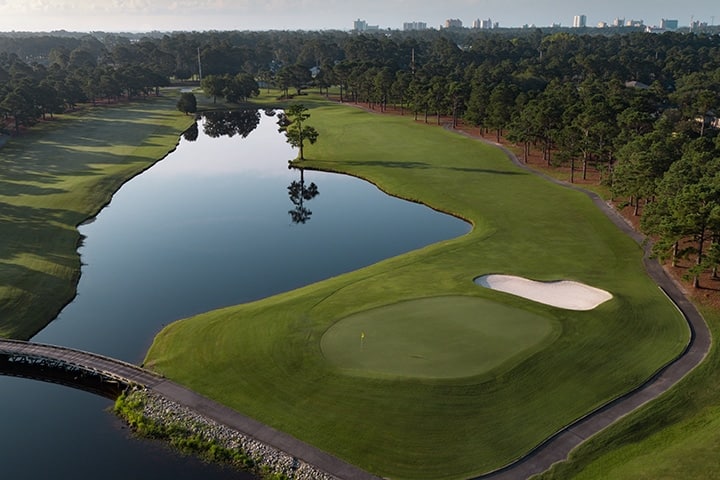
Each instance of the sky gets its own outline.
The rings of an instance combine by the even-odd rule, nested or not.
[[[643,20],[647,26],[659,25],[662,18],[679,20],[680,26],[688,26],[693,19],[713,25],[720,23],[720,2],[716,0],[603,0],[556,0],[552,1],[534,0],[0,0],[0,31],[49,31],[53,30],[123,32],[237,30],[352,30],[354,20],[361,19],[382,29],[402,29],[404,22],[423,22],[432,28],[439,28],[448,19],[459,19],[469,28],[476,19],[490,19],[503,27],[519,27],[527,24],[541,27],[556,24],[571,27],[574,15],[586,14],[588,27],[603,21],[611,24],[615,18]]]

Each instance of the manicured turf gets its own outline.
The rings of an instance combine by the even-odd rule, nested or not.
[[[324,168],[349,171],[384,182],[381,187],[462,215],[477,226],[469,236],[312,287],[254,304],[212,313],[164,333],[151,355],[165,370],[213,396],[377,472],[392,472],[395,478],[459,478],[491,468],[520,453],[569,418],[634,383],[677,351],[685,335],[652,287],[638,275],[638,250],[613,235],[607,238],[607,227],[577,196],[558,195],[546,186],[509,185],[523,173],[510,168],[501,154],[421,126],[411,127],[355,112],[328,108],[311,113],[321,133],[318,145],[308,150]],[[173,99],[160,103],[144,103],[108,112],[104,107],[88,116],[65,116],[9,143],[0,153],[0,335],[23,338],[53,318],[55,310],[72,296],[78,269],[75,224],[97,210],[124,178],[164,156],[189,120],[176,112]],[[468,286],[468,277],[489,271],[530,275],[537,278],[601,279],[620,305],[589,314],[562,314],[548,307],[536,313],[558,319],[564,330],[549,352],[541,352],[511,372],[487,382],[413,380],[398,382],[336,375],[320,358],[319,341],[334,321],[368,308],[425,295],[477,295],[497,300],[499,295],[483,294]],[[574,454],[572,462],[562,464],[542,478],[714,478],[720,468],[716,459],[720,356],[715,344],[706,362],[667,395],[594,438]],[[718,311],[705,310],[716,339],[720,333]],[[410,166],[424,171],[426,178],[409,177]],[[302,102],[318,105],[311,96]],[[512,304],[526,309],[527,301]]]
[[[74,297],[81,262],[76,251],[80,238],[76,226],[99,211],[123,182],[160,159],[177,144],[179,134],[188,126],[191,119],[176,111],[173,96],[149,99],[129,105],[120,105],[91,109],[80,114],[59,116],[54,120],[34,127],[28,132],[12,139],[0,151],[0,223],[2,230],[0,237],[0,336],[27,339],[51,321],[63,306]]]
[[[316,165],[372,178],[386,189],[463,215],[477,226],[469,236],[312,287],[254,304],[213,313],[165,333],[152,352],[166,370],[212,395],[371,469],[407,478],[460,478],[492,468],[522,451],[569,418],[634,383],[676,352],[685,335],[654,290],[637,273],[638,250],[606,232],[607,228],[578,198],[557,195],[543,186],[512,185],[505,180],[525,179],[496,152],[475,145],[465,148],[454,136],[428,132],[435,127],[401,125],[408,120],[377,120],[356,110],[314,109],[312,120],[323,134],[313,151]],[[87,116],[63,116],[12,141],[0,150],[0,314],[0,335],[25,338],[53,318],[56,310],[72,296],[79,266],[75,225],[97,210],[124,179],[162,157],[191,119],[175,111],[174,98],[107,110],[103,107]],[[533,307],[522,301],[510,302],[514,308],[529,308],[544,317],[558,319],[564,330],[549,350],[490,381],[427,380],[387,381],[336,375],[324,360],[319,362],[321,335],[337,320],[364,309],[425,295],[475,295],[509,302],[507,296],[481,294],[468,284],[466,276],[489,272],[519,273],[538,278],[602,279],[620,306],[577,315]],[[542,478],[714,478],[719,468],[715,451],[720,441],[717,428],[720,356],[715,345],[705,363],[671,392],[596,437]],[[715,309],[704,311],[716,338],[720,333],[720,317]],[[412,189],[418,177],[406,179],[411,168],[424,170],[428,177]],[[178,338],[172,349],[165,341]],[[416,268],[416,279],[405,272]],[[543,365],[528,371],[531,362]],[[510,383],[519,384],[513,395]],[[607,389],[597,388],[611,379]],[[306,103],[320,104],[310,96]]]
[[[540,345],[548,345],[561,330],[551,319],[522,309],[512,308],[489,300],[472,297],[430,297],[367,310],[339,320],[322,336],[321,345],[324,356],[334,365],[351,375],[408,378],[454,378],[480,375],[502,366],[506,370],[538,350]]]
[[[535,480],[602,480],[610,478],[619,480],[694,479],[719,478],[720,458],[716,453],[720,443],[720,384],[717,380],[720,363],[720,352],[714,343],[707,359],[673,389],[656,401],[644,407],[634,414],[607,429],[573,452],[570,461],[561,463]],[[714,339],[720,335],[720,313],[716,309],[700,308],[709,325]]]
[[[683,350],[690,334],[677,311],[643,272],[640,248],[616,229],[583,194],[556,186],[514,167],[500,151],[443,129],[412,122],[410,117],[376,116],[348,106],[313,104],[310,122],[321,134],[318,144],[306,149],[307,167],[346,172],[371,180],[384,190],[407,199],[418,200],[471,221],[475,228],[468,235],[421,249],[333,279],[253,303],[212,312],[173,324],[158,335],[145,364],[192,388],[378,474],[394,478],[461,479],[497,468],[513,460],[571,421],[642,382]],[[480,375],[456,378],[388,378],[345,374],[324,357],[321,346],[323,335],[338,321],[363,312],[423,297],[479,297],[550,319],[558,329],[558,336],[505,371],[502,366]],[[573,279],[611,292],[614,299],[589,312],[566,311],[477,287],[472,279],[489,271],[542,280]]]

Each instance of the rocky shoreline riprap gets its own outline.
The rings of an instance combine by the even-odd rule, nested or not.
[[[159,394],[146,389],[135,389],[127,394],[127,398],[142,406],[142,416],[144,421],[152,424],[151,432],[171,432],[174,437],[181,435],[199,440],[206,445],[215,445],[230,452],[235,452],[251,460],[252,470],[265,477],[275,479],[312,480],[338,480],[337,478],[320,471],[315,467],[270,446],[203,416],[188,408],[171,401]],[[140,429],[139,433],[144,434],[149,433]]]

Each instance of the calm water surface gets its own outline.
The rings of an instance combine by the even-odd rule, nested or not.
[[[346,176],[304,171],[305,198],[302,202],[304,223],[295,223],[289,211],[299,211],[298,196],[291,200],[288,187],[299,187],[300,171],[287,168],[287,161],[296,155],[277,131],[276,118],[260,112],[258,118],[243,116],[245,124],[259,121],[259,126],[245,137],[241,134],[211,138],[203,130],[218,131],[217,125],[201,123],[196,141],[181,140],[177,150],[143,174],[124,185],[97,218],[79,229],[87,237],[80,251],[84,265],[76,299],[33,341],[65,345],[97,352],[139,364],[156,331],[172,321],[220,307],[255,300],[340,274],[441,240],[462,235],[471,229],[466,223],[422,206],[389,197],[368,183]],[[4,426],[0,441],[0,458],[5,476],[16,479],[71,478],[138,479],[142,478],[205,479],[247,478],[251,476],[178,456],[159,443],[134,439],[107,410],[111,402],[93,395],[61,386],[0,376],[0,422]],[[316,197],[306,193],[312,183],[318,188]]]

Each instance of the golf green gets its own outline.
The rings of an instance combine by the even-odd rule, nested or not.
[[[455,378],[482,375],[500,367],[515,365],[555,339],[560,333],[560,323],[547,317],[480,298],[464,296],[441,296],[397,303],[361,312],[342,319],[332,325],[322,337],[321,348],[326,360],[349,375],[368,376],[428,378]]]

